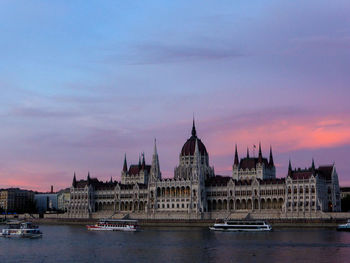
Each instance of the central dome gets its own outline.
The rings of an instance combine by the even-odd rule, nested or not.
[[[196,141],[196,140],[198,141],[198,145],[199,151],[202,156],[208,156],[208,154],[205,146],[200,139],[197,138],[196,131],[194,121],[193,122],[192,135],[186,142],[183,146],[181,152],[181,156],[193,156],[195,151]]]

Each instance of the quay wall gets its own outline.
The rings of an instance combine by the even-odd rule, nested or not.
[[[104,213],[96,213],[89,216],[72,217],[67,214],[44,214],[42,218],[37,214],[24,214],[18,215],[18,220],[28,220],[40,224],[75,224],[82,225],[95,223],[99,218],[126,219],[134,219],[138,220],[141,226],[147,226],[151,227],[162,226],[166,227],[171,226],[183,226],[181,227],[191,226],[206,227],[211,225],[217,220],[229,219],[234,220],[266,220],[275,227],[334,227],[350,219],[350,213],[333,213],[301,214],[282,214],[277,212],[263,213],[242,212],[238,213],[204,213],[200,214],[192,213],[166,213],[168,212],[154,214],[150,213],[123,213],[113,214],[106,212]],[[6,219],[14,219],[15,216],[7,214]],[[4,215],[0,215],[0,219],[2,222],[5,218]]]

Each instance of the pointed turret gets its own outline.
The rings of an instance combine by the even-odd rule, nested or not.
[[[237,147],[237,143],[235,146],[235,154],[234,161],[234,165],[237,166],[239,165],[239,161]]]
[[[247,146],[247,158],[249,158],[249,148]]]
[[[88,171],[87,182],[89,186],[91,182],[90,174]]]
[[[260,163],[262,163],[262,155],[261,146],[261,142],[259,142],[259,146],[258,161]]]
[[[311,167],[312,171],[315,171],[315,167],[314,160],[312,157],[312,166]]]
[[[158,156],[156,142],[156,137],[154,140],[154,151],[153,155],[157,155]]]
[[[192,136],[196,137],[196,134],[195,121],[193,116],[193,123],[192,132]]]
[[[75,189],[77,185],[76,176],[75,171],[74,173],[72,185]]]
[[[144,170],[146,165],[145,164],[145,160],[144,153],[142,153],[142,162],[141,169]]]
[[[288,174],[290,174],[292,172],[292,168],[291,161],[289,158]]]
[[[123,171],[123,172],[127,172],[127,165],[126,154],[125,152],[124,158]]]
[[[157,150],[156,143],[156,138],[154,141],[154,152],[152,157],[151,172],[151,179],[154,180],[161,179],[161,174],[160,170],[159,161]]]
[[[110,181],[111,185],[113,182],[112,177],[111,175]]]
[[[141,158],[139,153],[139,158],[138,165],[139,171],[141,168]]]
[[[272,152],[272,148],[270,145],[270,153],[269,162],[269,166],[272,167],[274,166],[273,156]]]

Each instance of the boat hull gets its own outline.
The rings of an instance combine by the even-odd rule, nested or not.
[[[134,232],[138,230],[136,228],[120,227],[105,227],[91,226],[87,226],[87,229],[90,231],[119,231]]]
[[[9,238],[27,238],[31,239],[40,238],[42,237],[42,233],[38,234],[34,234],[20,233],[16,234],[18,233],[2,233],[1,232],[0,237]]]
[[[237,228],[224,229],[212,227],[210,227],[208,228],[212,231],[229,232],[261,232],[272,231],[272,228],[268,229],[269,228],[263,229],[235,229]]]

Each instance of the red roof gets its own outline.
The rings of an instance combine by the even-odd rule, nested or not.
[[[321,178],[327,180],[331,180],[332,178],[333,165],[329,165],[327,166],[321,166],[317,169],[310,168],[308,169],[300,169],[289,171],[289,176],[294,180],[308,179],[313,175],[318,175],[320,179]]]
[[[252,158],[246,157],[248,158],[242,158],[240,161],[239,168],[242,169],[255,169],[258,162],[259,162],[259,158]],[[265,167],[268,167],[268,160],[266,158],[262,158],[262,163],[264,163]]]
[[[308,171],[302,170],[300,171],[293,171],[291,175],[290,175],[293,180],[310,179],[313,174],[313,171]]]
[[[128,174],[131,175],[135,175],[139,174],[139,173],[141,170],[141,168],[139,168],[139,165],[131,165],[129,168]],[[149,174],[151,167],[150,165],[149,165],[147,165],[146,164],[145,169]]]
[[[198,136],[191,136],[186,142],[183,146],[181,152],[181,156],[193,156],[195,151],[196,140],[197,138],[199,151],[201,155],[208,155],[205,145],[201,142],[201,140],[196,137]]]

